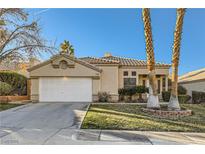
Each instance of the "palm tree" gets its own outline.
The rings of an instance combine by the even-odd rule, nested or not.
[[[181,8],[177,9],[177,16],[175,29],[174,36],[174,40],[172,56],[172,87],[170,100],[168,105],[168,109],[171,110],[180,110],[180,107],[178,99],[178,68],[179,62],[180,50],[181,38],[182,32],[183,22],[185,11],[185,9],[184,8]]]
[[[151,24],[150,11],[148,8],[144,8],[142,11],[144,26],[144,30],[146,46],[147,63],[147,67],[149,72],[149,84],[150,82],[149,91],[149,95],[147,104],[147,108],[160,108],[159,102],[157,89],[156,86],[157,82],[156,84],[155,64],[154,51],[153,45],[152,34]]]
[[[64,40],[64,41],[61,45],[61,53],[67,54],[71,56],[74,56],[74,49],[72,45],[71,45],[69,41]]]

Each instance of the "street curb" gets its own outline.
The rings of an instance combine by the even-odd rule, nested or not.
[[[0,112],[0,113],[7,112],[5,111],[9,112],[7,111],[13,112],[22,108],[24,108],[32,104],[33,103],[28,103],[23,105],[22,105],[5,110],[1,111]]]
[[[110,105],[108,104],[113,105],[147,105],[147,103],[120,103],[122,102],[118,103],[114,103],[104,102],[105,103],[100,102],[96,102],[94,103],[90,103],[94,105],[100,104],[98,105]],[[160,102],[160,105],[166,105],[169,103],[167,102]]]
[[[205,134],[205,133],[201,132],[184,132],[170,131],[146,131],[132,130],[121,130],[123,129],[119,130],[121,129],[116,130],[106,129],[83,129],[81,130],[94,131],[103,131],[101,132],[106,131],[114,132],[116,131],[120,132],[118,131],[125,132],[129,132],[144,133],[181,133],[179,134],[183,133],[181,134],[188,134],[190,133],[193,134],[191,133],[196,134]]]
[[[78,128],[79,129],[81,129],[82,124],[88,112],[87,112],[90,107],[92,103],[91,103],[87,106],[86,111],[86,113],[82,119],[82,120]]]

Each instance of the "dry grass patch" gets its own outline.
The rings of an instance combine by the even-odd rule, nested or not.
[[[130,130],[153,131],[171,131],[194,132],[205,132],[205,104],[186,104],[180,105],[184,108],[189,109],[193,111],[193,116],[183,117],[177,120],[171,119],[162,119],[154,117],[146,113],[142,112],[141,108],[145,106],[140,105],[120,104],[110,104],[102,105],[94,104],[91,105],[83,122],[82,127],[84,129],[107,129]]]

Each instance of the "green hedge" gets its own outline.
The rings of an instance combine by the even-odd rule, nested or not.
[[[12,86],[5,82],[1,82],[0,80],[0,96],[5,96],[10,94],[12,90]]]
[[[178,95],[186,95],[187,93],[187,89],[184,87],[180,85],[178,87]]]
[[[127,96],[132,96],[136,94],[139,94],[148,93],[148,88],[144,86],[137,86],[133,87],[127,88],[122,88],[118,89],[118,94],[124,96],[122,95]]]
[[[24,76],[15,72],[9,71],[0,71],[0,81],[3,82],[7,83],[7,84],[11,85],[12,89],[12,90],[9,95],[26,95],[27,93],[27,78]]]
[[[187,103],[191,98],[191,96],[189,95],[178,95],[178,99],[179,103]]]
[[[195,103],[205,103],[205,92],[192,91],[192,102]]]
[[[171,92],[169,91],[163,91],[162,94],[163,101],[168,102],[169,102],[171,94]]]
[[[191,96],[187,95],[178,95],[179,104],[180,103],[187,103],[191,98]],[[171,94],[171,92],[169,91],[163,91],[162,94],[163,101],[168,102],[169,102]]]
[[[142,85],[128,88],[122,88],[118,89],[118,93],[120,97],[120,101],[121,100],[127,99],[128,102],[131,102],[132,100],[132,96],[136,95],[137,93],[139,96],[139,97],[138,101],[140,102],[144,102],[144,100],[142,98],[142,94],[144,93],[148,93],[148,88],[144,86],[140,86]]]

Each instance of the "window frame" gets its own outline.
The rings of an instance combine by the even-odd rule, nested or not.
[[[123,71],[123,76],[128,76],[129,75],[128,71]],[[126,73],[126,74],[125,75],[125,73]]]
[[[132,71],[131,74],[132,76],[136,76],[137,75],[136,71]],[[133,75],[134,72],[135,75]]]
[[[136,78],[126,77],[128,78],[123,78],[123,84],[124,88],[128,88],[135,87],[137,82]],[[128,84],[125,83],[128,82]],[[128,81],[125,81],[126,80]],[[134,81],[131,81],[132,80]],[[133,83],[132,84],[132,82],[133,82]]]

